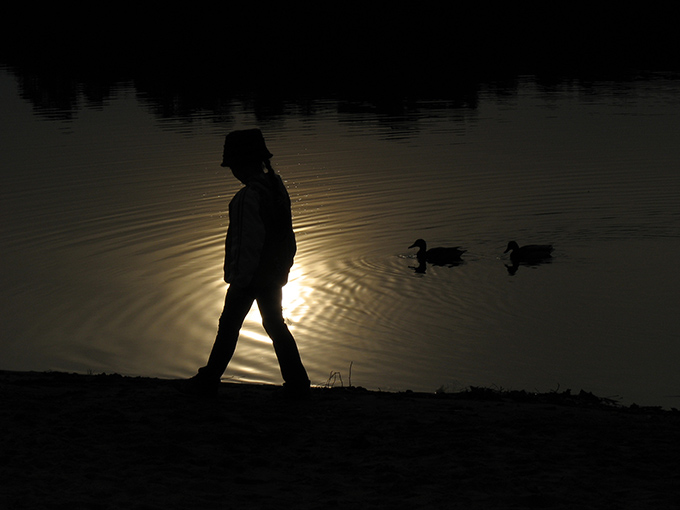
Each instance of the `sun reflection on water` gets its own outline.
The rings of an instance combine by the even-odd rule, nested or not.
[[[303,269],[295,264],[291,270],[288,283],[282,288],[282,306],[284,319],[289,327],[292,327],[304,317],[306,316],[310,308],[309,304],[311,300],[311,296],[314,290],[311,286],[305,285],[305,278]],[[254,305],[249,312],[246,319],[248,323],[253,323],[262,324],[262,319],[258,307]],[[243,331],[242,334],[248,338],[258,339],[259,334],[252,331]],[[262,339],[268,339],[265,334]]]
[[[582,95],[578,88],[555,89],[547,103],[542,90],[527,82],[510,99],[483,92],[476,110],[468,112],[424,104],[419,117],[402,121],[368,112],[338,113],[332,108],[261,123],[291,195],[299,251],[283,294],[282,312],[296,340],[311,379],[317,384],[353,363],[355,381],[368,388],[432,390],[449,382],[547,390],[558,384],[588,384],[588,391],[612,390],[645,401],[678,384],[672,353],[677,350],[677,271],[659,258],[678,247],[678,144],[674,144],[680,110],[675,83],[632,85],[635,101],[624,105],[620,88]],[[41,147],[19,138],[4,151],[3,207],[12,213],[3,226],[4,310],[0,356],[5,368],[116,372],[133,375],[186,377],[204,363],[214,339],[227,285],[220,279],[229,200],[241,185],[218,167],[224,131],[259,122],[248,106],[234,106],[234,117],[185,137],[166,125],[159,130],[131,89],[100,110],[90,110],[70,123],[68,135],[29,116],[11,120],[24,133],[41,132]],[[256,305],[246,317],[236,354],[224,377],[280,384],[276,358]],[[499,255],[512,234],[518,241],[554,242],[560,251],[550,267],[524,268],[510,279]],[[428,268],[427,274],[414,274],[408,246],[421,235],[431,243],[462,244],[467,251],[464,264],[454,268]],[[583,291],[583,282],[595,282],[606,296]],[[646,253],[632,271],[629,253]],[[125,158],[110,158],[121,146],[129,149]]]
[[[293,266],[289,278],[289,282],[283,289],[282,305],[284,316],[289,325],[293,325],[307,315],[314,290],[311,286],[305,285],[304,272],[300,266]]]

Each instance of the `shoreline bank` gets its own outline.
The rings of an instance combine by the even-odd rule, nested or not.
[[[222,383],[217,400],[194,400],[178,393],[170,380],[125,376],[0,371],[2,484],[0,506],[4,508],[201,508],[268,508],[325,509],[352,505],[362,508],[558,508],[674,508],[680,496],[680,413],[657,408],[625,407],[585,392],[535,395],[527,392],[499,392],[479,388],[456,394],[391,393],[352,388],[314,388],[310,400],[291,401],[280,398],[278,386]]]

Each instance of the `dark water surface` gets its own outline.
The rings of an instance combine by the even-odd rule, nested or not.
[[[511,90],[482,87],[473,106],[421,100],[394,111],[360,101],[342,102],[329,97],[281,105],[274,113],[262,117],[259,104],[233,99],[222,112],[193,110],[190,115],[161,116],[133,83],[119,83],[101,104],[91,105],[81,92],[71,111],[36,106],[19,97],[16,77],[6,70],[0,71],[2,188],[0,368],[15,370],[59,370],[167,377],[188,377],[204,362],[212,343],[226,287],[221,278],[228,201],[240,186],[219,164],[224,134],[233,129],[260,126],[291,194],[299,251],[285,294],[285,312],[314,384],[324,384],[335,371],[351,384],[386,390],[459,390],[471,385],[544,391],[570,388],[649,405],[677,406],[680,393],[680,317],[680,274],[675,257],[680,254],[680,95],[677,81],[662,77],[584,85],[568,82],[543,88],[529,75]],[[280,379],[273,351],[254,308],[246,321],[236,355],[225,376],[236,380],[278,383]],[[413,270],[415,250],[407,248],[420,236],[431,245],[459,245],[468,251],[456,267],[429,267],[424,275]],[[513,239],[521,243],[552,243],[556,248],[551,263],[509,271],[504,248]]]

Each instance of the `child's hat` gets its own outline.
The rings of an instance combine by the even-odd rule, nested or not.
[[[235,163],[247,161],[262,161],[270,159],[274,155],[269,152],[266,146],[262,132],[258,129],[248,129],[230,132],[225,138],[222,167],[227,167]]]

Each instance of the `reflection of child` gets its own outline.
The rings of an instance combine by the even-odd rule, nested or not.
[[[267,150],[263,136],[259,129],[229,132],[225,141],[222,166],[230,168],[234,176],[246,185],[233,198],[229,205],[229,225],[226,239],[224,273],[225,281],[229,284],[216,338],[206,366],[199,369],[198,374],[186,382],[185,391],[195,395],[215,395],[221,377],[233,355],[242,324],[254,301],[258,304],[264,328],[271,339],[279,362],[286,392],[292,396],[305,396],[309,391],[310,382],[300,358],[296,343],[284,321],[282,313],[282,287],[286,284],[296,250],[295,236],[292,227],[290,198],[281,179],[274,171],[269,161],[273,155]]]

